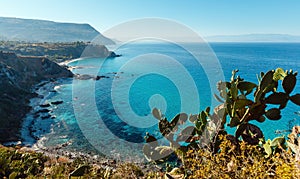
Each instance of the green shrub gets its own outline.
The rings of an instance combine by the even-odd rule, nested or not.
[[[28,153],[20,152],[17,150],[1,147],[0,148],[0,176],[1,178],[5,177],[20,178],[24,178],[32,176],[35,176],[43,172],[44,167],[44,163],[47,159],[46,157],[39,153]]]

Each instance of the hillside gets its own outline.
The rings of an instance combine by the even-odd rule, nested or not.
[[[18,55],[25,56],[42,56],[46,57],[52,61],[58,62],[62,62],[62,61],[74,59],[82,57],[94,56],[102,58],[111,57],[117,56],[112,52],[107,49],[104,45],[94,45],[87,43],[83,42],[57,43],[29,43],[14,41],[0,41],[0,51],[12,52]],[[86,54],[87,50],[92,49],[90,48],[94,48],[94,51],[89,54]]]
[[[81,41],[85,42],[92,41],[96,37],[100,39],[96,41],[100,44],[107,45],[115,44],[113,41],[105,37],[92,27],[88,24],[65,23],[61,23],[50,21],[42,20],[24,19],[16,18],[0,17],[0,40],[14,40],[32,42],[68,42]]]
[[[30,98],[34,97],[35,94],[31,92],[32,86],[43,80],[46,80],[64,77],[71,77],[74,75],[69,71],[46,58],[38,57],[20,57],[13,53],[5,53],[0,51],[0,120],[0,142],[10,141],[14,141],[18,139],[19,129],[21,125],[22,119],[25,116],[29,109],[27,105]]]

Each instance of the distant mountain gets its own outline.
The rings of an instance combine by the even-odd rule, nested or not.
[[[243,35],[227,35],[213,36],[209,36],[205,38],[208,42],[300,42],[300,36],[296,36],[284,34],[247,34]]]
[[[4,17],[0,17],[0,40],[16,40],[32,42],[71,42],[82,41],[86,42],[91,41],[97,36],[97,44],[110,45],[115,43],[111,39],[107,38],[101,34],[91,26],[88,24],[64,23],[60,23],[51,21],[41,20],[25,19]]]

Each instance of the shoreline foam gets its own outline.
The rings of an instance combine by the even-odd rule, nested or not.
[[[40,110],[43,108],[39,106],[45,103],[49,97],[55,93],[54,91],[55,83],[60,83],[57,81],[44,81],[34,86],[35,91],[34,92],[38,94],[38,96],[34,98],[30,99],[30,101],[29,106],[32,107],[31,111],[27,114],[23,121],[22,128],[20,129],[21,133],[21,143],[26,146],[31,146],[35,144],[38,140],[40,138],[44,135],[46,131],[41,132],[46,129],[42,128],[42,131],[38,131],[38,130],[33,127],[37,127],[35,123],[43,122],[42,121],[41,116],[35,116],[36,113],[37,115],[38,110]],[[46,127],[44,126],[42,125],[42,127]],[[51,110],[50,108],[49,111]]]

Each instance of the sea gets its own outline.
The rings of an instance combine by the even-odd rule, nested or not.
[[[56,101],[63,101],[63,103],[48,107],[51,118],[47,119],[33,118],[34,111],[27,116],[27,127],[32,126],[32,134],[38,136],[40,143],[45,147],[56,146],[67,143],[66,148],[70,150],[89,152],[93,151],[116,158],[136,158],[143,157],[141,152],[144,142],[144,136],[148,133],[157,137],[162,144],[166,143],[158,129],[158,121],[151,113],[154,108],[160,109],[163,116],[170,120],[179,113],[196,114],[207,107],[211,107],[211,113],[213,108],[220,104],[212,95],[219,94],[215,86],[218,81],[230,80],[233,70],[238,69],[238,75],[248,81],[257,83],[259,73],[278,68],[286,70],[300,71],[300,43],[213,43],[207,44],[191,43],[151,42],[132,42],[109,48],[122,56],[114,58],[93,58],[85,57],[68,62],[68,66],[72,67],[72,73],[88,77],[59,80],[51,84],[55,91],[49,92],[47,87],[45,87],[42,100],[33,101],[35,112],[41,108],[35,103],[44,104]],[[262,123],[254,121],[250,122],[260,127],[266,139],[285,135],[286,137],[291,127],[300,123],[299,106],[289,102],[287,106],[282,112],[282,118],[277,121],[267,120]],[[300,77],[299,75],[293,94],[300,93]],[[33,142],[27,133],[23,132],[24,141]],[[226,127],[230,133],[234,134],[235,128]],[[253,93],[248,96],[253,99]]]

